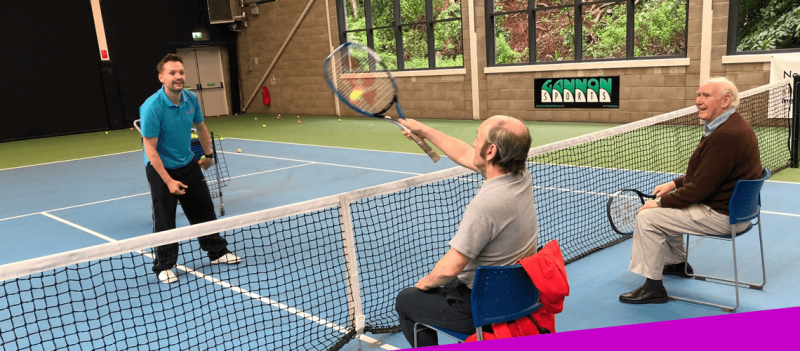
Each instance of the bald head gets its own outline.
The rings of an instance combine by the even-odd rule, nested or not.
[[[499,152],[490,160],[486,160],[490,163],[496,165],[509,172],[516,174],[520,174],[525,167],[525,163],[531,144],[531,139],[528,128],[518,119],[508,116],[497,115],[490,118],[483,122],[479,129],[479,133],[485,133],[485,142],[481,148],[480,153],[481,157],[485,158],[489,145],[495,145]]]

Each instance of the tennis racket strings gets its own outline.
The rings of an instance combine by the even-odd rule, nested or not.
[[[327,66],[328,75],[334,83],[334,87],[340,96],[355,107],[373,115],[379,115],[387,111],[394,101],[396,89],[391,76],[376,54],[367,48],[353,45],[338,48]]]

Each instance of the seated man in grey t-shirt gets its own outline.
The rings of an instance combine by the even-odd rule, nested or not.
[[[481,123],[472,147],[465,142],[447,135],[412,119],[400,120],[414,134],[428,139],[456,163],[485,175],[486,180],[466,209],[457,232],[450,242],[450,249],[437,263],[429,274],[418,281],[415,287],[405,289],[397,297],[396,306],[402,330],[409,343],[413,345],[413,326],[416,321],[468,334],[474,333],[471,314],[470,295],[477,266],[499,266],[512,265],[536,252],[538,230],[533,193],[532,178],[525,165],[531,142],[529,131],[521,121],[508,116],[494,116]],[[423,330],[418,335],[418,346],[432,346],[438,344],[437,333],[431,330]]]

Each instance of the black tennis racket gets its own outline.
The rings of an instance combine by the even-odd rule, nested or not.
[[[655,199],[655,195],[649,195],[634,189],[623,189],[611,195],[607,203],[607,213],[609,221],[613,230],[618,233],[624,235],[629,235],[633,234],[634,228],[634,224],[638,209],[649,199]]]
[[[345,43],[339,47],[327,57],[324,63],[324,74],[330,88],[334,91],[338,98],[355,111],[369,117],[378,118],[392,122],[404,130],[409,130],[398,122],[384,115],[394,104],[400,119],[405,119],[397,97],[397,88],[394,78],[376,53],[370,49],[354,43]],[[411,137],[424,152],[435,162],[441,157],[423,140],[411,132]]]

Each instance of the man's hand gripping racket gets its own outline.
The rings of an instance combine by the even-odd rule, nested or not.
[[[607,203],[607,213],[609,221],[613,230],[618,233],[624,235],[632,235],[634,230],[635,219],[639,209],[643,206],[648,199],[655,199],[656,195],[648,195],[634,189],[623,189],[611,195]]]
[[[440,157],[425,141],[398,122],[384,115],[394,104],[400,119],[405,119],[397,97],[397,86],[390,72],[382,62],[379,56],[370,49],[354,43],[345,43],[328,56],[324,63],[324,73],[328,84],[340,100],[353,110],[366,116],[390,121],[405,131],[434,162],[438,161]]]

